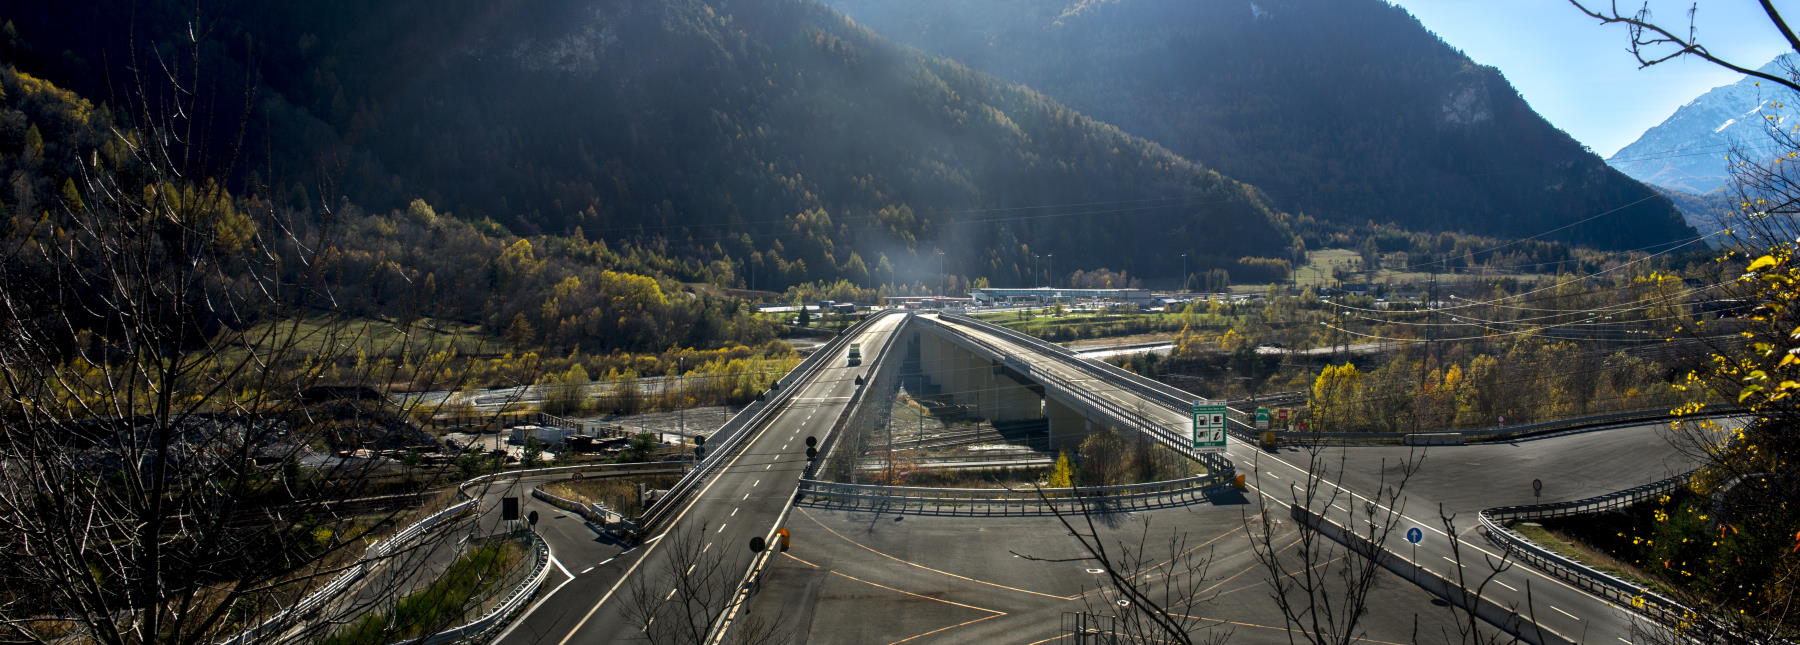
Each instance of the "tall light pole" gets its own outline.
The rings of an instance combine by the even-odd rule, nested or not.
[[[1050,288],[1054,289],[1055,284],[1054,277],[1054,254],[1046,254],[1046,259],[1048,267],[1046,274],[1048,285]]]
[[[1181,290],[1182,293],[1186,293],[1189,289],[1188,272],[1187,253],[1179,254],[1182,259]]]
[[[1032,258],[1033,262],[1030,281],[1027,286],[1035,287],[1038,283],[1039,277],[1038,266],[1037,262],[1041,255],[1033,253]]]

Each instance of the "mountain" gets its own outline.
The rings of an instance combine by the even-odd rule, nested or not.
[[[1193,269],[1235,265],[1242,256],[1286,256],[1294,237],[1259,191],[1017,85],[892,43],[810,0],[398,0],[390,2],[208,3],[191,29],[195,3],[175,0],[102,0],[83,3],[29,3],[8,9],[7,59],[93,98],[131,106],[137,97],[118,89],[150,60],[202,77],[191,90],[212,98],[214,132],[247,131],[242,151],[221,143],[214,152],[250,188],[290,200],[343,196],[370,210],[399,208],[416,196],[467,221],[491,221],[519,233],[574,233],[600,239],[665,242],[670,255],[718,265],[755,289],[844,276],[861,284],[938,282],[941,272],[1024,280],[1034,253],[1053,253],[1062,268],[1102,267],[1173,276],[1185,252]]]
[[[1771,148],[1766,129],[1768,116],[1793,116],[1791,111],[1773,106],[1782,95],[1775,88],[1760,85],[1757,78],[1747,76],[1737,82],[1712,89],[1677,109],[1669,118],[1645,131],[1640,137],[1614,154],[1607,161],[1614,167],[1644,182],[1670,189],[1696,194],[1703,194],[1726,187],[1730,182],[1727,157],[1735,147],[1749,151]],[[1789,73],[1793,63],[1800,61],[1796,54],[1786,54],[1764,65],[1759,71],[1777,75]]]
[[[1267,191],[1278,208],[1331,221],[1392,223],[1415,230],[1450,230],[1512,237],[1544,233],[1605,212],[1609,215],[1555,231],[1552,238],[1602,247],[1629,248],[1693,235],[1669,202],[1606,164],[1534,112],[1495,69],[1476,64],[1425,29],[1414,17],[1380,0],[829,0],[853,19],[884,35],[1031,87],[1081,111]]]

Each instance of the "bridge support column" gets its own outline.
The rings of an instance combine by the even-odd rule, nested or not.
[[[1044,415],[1048,418],[1050,446],[1053,451],[1073,451],[1093,430],[1093,424],[1080,412],[1051,397],[1044,397],[1043,402]]]
[[[992,379],[993,402],[991,412],[984,412],[991,421],[1011,421],[1043,418],[1044,399],[1033,390],[1010,377],[997,376]]]
[[[951,390],[949,375],[953,372],[947,362],[949,360],[948,343],[934,334],[920,333],[920,365],[924,380],[941,392]]]

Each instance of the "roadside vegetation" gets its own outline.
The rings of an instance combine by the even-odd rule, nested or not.
[[[631,477],[611,477],[555,482],[544,486],[546,491],[564,498],[591,504],[597,504],[628,517],[639,517],[645,509],[638,494],[640,486],[653,490],[665,490],[674,484],[680,477],[664,475],[650,475]]]
[[[386,645],[432,635],[462,622],[472,610],[479,608],[489,597],[503,590],[502,585],[513,577],[505,574],[519,568],[528,550],[517,540],[492,540],[480,544],[461,556],[437,579],[424,588],[400,598],[389,611],[370,611],[339,631],[318,641],[319,645]]]

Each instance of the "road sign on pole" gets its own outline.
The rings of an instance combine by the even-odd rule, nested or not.
[[[1422,541],[1423,533],[1418,527],[1413,527],[1408,529],[1405,535],[1406,540],[1411,543],[1416,545]]]
[[[1258,407],[1255,413],[1255,426],[1257,430],[1268,430],[1270,427],[1270,409],[1265,407]]]
[[[1223,405],[1208,405],[1196,400],[1191,407],[1193,426],[1193,447],[1203,452],[1223,452],[1226,445],[1227,408]]]

